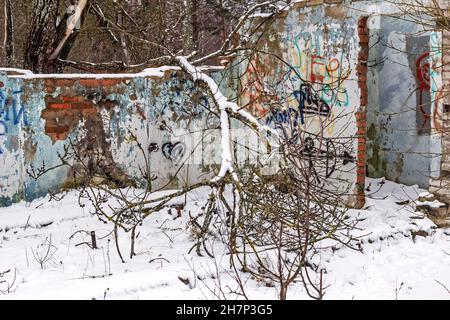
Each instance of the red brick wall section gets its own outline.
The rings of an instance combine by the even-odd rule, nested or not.
[[[355,113],[357,128],[357,143],[358,147],[357,154],[357,178],[356,182],[357,202],[356,207],[363,208],[365,201],[365,188],[366,166],[366,120],[367,118],[366,109],[368,102],[367,79],[367,75],[368,67],[367,63],[369,50],[369,32],[367,26],[367,17],[361,17],[358,22],[359,49],[357,69],[359,92],[360,90],[360,105],[359,110]]]
[[[45,132],[52,140],[54,142],[58,140],[66,140],[70,132],[74,129],[81,119],[86,119],[91,116],[96,116],[97,112],[95,104],[90,101],[85,100],[84,97],[73,97],[61,95],[55,98],[47,96],[46,101],[47,108],[42,111],[41,117],[46,121],[45,126]]]
[[[87,91],[92,92],[97,92],[103,95],[109,90],[113,92],[115,86],[124,82],[124,79],[45,79],[45,95],[46,108],[42,112],[41,116],[45,121],[45,132],[54,142],[58,140],[65,140],[73,129],[76,127],[80,120],[89,118],[96,119],[98,116],[98,106],[95,102],[88,100],[85,96]],[[60,95],[54,96],[56,89],[59,89]]]

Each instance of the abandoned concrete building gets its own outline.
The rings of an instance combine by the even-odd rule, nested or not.
[[[242,67],[247,69],[239,84],[229,79],[231,71],[216,71],[213,76],[231,97],[240,91],[239,101],[263,122],[272,126],[283,120],[283,113],[266,110],[261,94],[264,90],[264,81],[252,81],[252,75],[256,73],[268,79],[289,79],[284,91],[289,97],[286,107],[296,109],[302,125],[311,125],[320,118],[336,118],[332,126],[327,127],[327,135],[357,136],[346,153],[353,161],[337,159],[329,175],[340,175],[352,184],[356,195],[355,204],[364,202],[366,177],[381,177],[408,185],[416,184],[438,196],[441,201],[450,203],[450,164],[448,160],[450,143],[445,133],[450,102],[444,93],[450,82],[450,70],[442,67],[449,58],[441,50],[450,39],[450,35],[435,31],[424,31],[422,26],[401,18],[390,4],[384,1],[307,0],[297,3],[287,11],[277,15],[269,25],[260,43],[261,47],[279,55],[292,66],[292,72],[280,75],[281,63],[270,55],[259,55]],[[77,132],[84,131],[85,145],[100,145],[119,168],[117,173],[139,181],[138,166],[143,157],[129,140],[130,129],[145,146],[159,146],[158,151],[150,154],[156,183],[161,186],[172,180],[171,186],[176,187],[205,178],[209,159],[219,156],[214,141],[219,124],[204,111],[209,98],[199,92],[178,68],[147,69],[138,74],[61,74],[57,75],[33,74],[25,70],[0,69],[0,205],[5,206],[22,199],[31,200],[66,184],[71,175],[67,168],[59,167],[49,172],[44,179],[33,180],[27,173],[29,166],[50,168],[58,163],[58,154],[64,153],[64,146]],[[191,131],[190,139],[203,145],[198,152],[183,139]],[[305,83],[322,88],[312,99]],[[183,161],[187,156],[196,157],[189,165]],[[314,108],[315,112],[308,112],[308,108]],[[181,178],[171,179],[179,173]]]

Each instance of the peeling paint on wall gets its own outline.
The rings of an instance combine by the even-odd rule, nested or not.
[[[85,155],[97,173],[124,184],[145,186],[140,169],[144,162],[144,156],[150,159],[151,171],[156,178],[152,185],[156,188],[165,186],[174,187],[208,178],[205,167],[212,168],[216,162],[204,163],[205,153],[214,154],[212,149],[219,148],[220,144],[215,143],[219,129],[217,122],[205,111],[209,101],[179,70],[165,71],[162,77],[103,78],[99,79],[92,75],[92,79],[85,76],[78,78],[73,76],[53,78],[34,77],[30,75],[8,77],[5,70],[0,78],[4,84],[0,92],[1,103],[0,114],[0,145],[2,149],[0,156],[0,205],[7,205],[21,199],[31,200],[63,186],[74,186],[73,173],[66,167],[58,167],[36,181],[27,175],[26,170],[32,165],[38,169],[44,164],[48,167],[59,165],[58,153],[62,154],[71,141],[76,141],[80,152]],[[210,137],[209,151],[202,150],[202,143],[205,136]],[[137,147],[135,137],[144,147],[145,155]],[[98,163],[94,154],[102,154],[102,160]]]
[[[433,31],[417,35],[418,25],[382,15],[394,11],[383,1],[361,1],[344,5],[339,1],[310,1],[296,3],[290,11],[282,13],[264,27],[266,31],[259,44],[261,49],[278,54],[293,67],[288,68],[272,55],[254,54],[249,63],[216,76],[226,78],[221,83],[236,92],[243,92],[240,102],[263,122],[277,129],[299,126],[312,137],[306,145],[326,155],[325,176],[346,181],[356,193],[362,188],[366,165],[370,176],[382,176],[402,183],[428,186],[430,176],[438,180],[446,162],[437,156],[433,158],[421,156],[428,153],[440,154],[440,139],[435,133],[441,129],[444,101],[442,75],[436,67],[443,58],[439,55],[442,37]],[[156,187],[176,187],[209,178],[207,174],[221,161],[218,146],[220,121],[205,110],[209,103],[208,98],[177,69],[163,69],[158,76],[141,74],[131,77],[116,75],[100,77],[93,75],[52,76],[33,75],[26,71],[4,70],[0,74],[0,206],[22,199],[31,200],[64,185],[71,186],[71,172],[62,167],[54,170],[43,179],[35,181],[25,173],[28,166],[55,166],[58,162],[57,156],[71,140],[80,141],[86,154],[99,152],[105,156],[103,162],[95,164],[96,170],[126,184],[144,185],[140,169],[146,156],[149,160]],[[247,145],[255,134],[233,134],[233,139]],[[349,145],[341,146],[336,135],[358,138]],[[324,143],[317,143],[313,138],[325,124]],[[236,142],[235,149],[239,161],[246,162],[247,158]],[[299,133],[292,129],[288,133],[294,144]],[[136,147],[134,136],[144,147],[144,155]],[[227,73],[244,74],[237,84],[237,77],[227,77]],[[361,24],[361,17],[367,17],[367,27]],[[240,127],[237,121],[232,121],[232,128]],[[281,104],[279,108],[270,108],[273,103]],[[412,54],[397,53],[399,49]]]
[[[264,123],[277,129],[289,138],[290,143],[303,143],[320,153],[326,155],[327,163],[320,164],[315,170],[323,170],[322,176],[342,181],[342,188],[358,192],[355,187],[358,182],[364,184],[364,169],[357,183],[357,153],[362,152],[362,160],[365,156],[365,139],[355,139],[360,132],[358,123],[365,124],[365,119],[356,117],[361,105],[357,74],[363,71],[358,64],[358,54],[361,49],[359,41],[358,26],[359,14],[352,14],[338,5],[323,5],[310,7],[297,6],[272,22],[266,34],[261,37],[258,48],[262,52],[270,52],[281,57],[283,62],[273,56],[262,53],[254,54],[248,64],[242,66],[242,86],[244,95],[241,99],[241,105],[247,105],[249,110]],[[299,140],[299,128],[310,135],[305,142]],[[348,143],[348,137],[355,137],[353,142]],[[324,141],[317,137],[324,134]]]

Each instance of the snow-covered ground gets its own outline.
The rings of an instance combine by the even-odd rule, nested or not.
[[[122,252],[126,259],[126,263],[121,263],[110,234],[111,228],[90,215],[89,208],[79,208],[76,193],[72,192],[59,202],[49,202],[47,198],[0,209],[0,271],[12,270],[0,279],[0,290],[5,290],[8,283],[12,283],[16,273],[16,280],[10,294],[0,294],[0,299],[207,299],[214,298],[208,288],[213,288],[215,269],[213,261],[207,257],[200,257],[194,252],[188,253],[194,242],[186,228],[189,211],[194,212],[202,203],[204,196],[201,192],[190,194],[181,218],[174,219],[177,213],[164,210],[148,218],[141,228],[136,247],[137,256],[130,260],[127,256],[129,243],[126,234],[120,234]],[[358,215],[363,236],[363,253],[349,249],[322,252],[320,259],[326,270],[325,282],[328,286],[325,299],[449,299],[450,295],[443,286],[450,288],[450,254],[450,230],[437,229],[431,221],[414,211],[414,201],[423,190],[413,187],[408,187],[379,179],[369,179],[367,204],[363,210],[351,210],[351,215]],[[247,293],[250,299],[277,299],[277,289],[261,285],[251,279],[247,284]],[[303,299],[308,297],[299,283],[288,290],[288,299]],[[90,235],[80,230],[96,232],[99,250],[92,250],[82,242],[90,241]],[[236,283],[223,274],[223,286],[237,287]],[[46,255],[48,249],[50,259],[41,266],[38,262],[39,258]],[[218,260],[226,267],[228,258],[224,256]],[[220,251],[220,245],[216,245],[216,253]]]

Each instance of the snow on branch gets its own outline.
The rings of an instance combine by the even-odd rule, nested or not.
[[[221,127],[221,135],[222,161],[219,174],[212,180],[214,182],[224,178],[228,172],[236,182],[238,181],[237,176],[234,171],[232,157],[230,142],[231,138],[230,133],[230,116],[238,116],[239,119],[257,131],[263,137],[262,133],[271,134],[277,140],[278,136],[277,132],[268,126],[261,125],[259,121],[249,113],[242,109],[235,103],[228,100],[219,88],[215,80],[190,63],[185,56],[178,56],[175,59],[183,70],[190,76],[191,76],[194,82],[201,82],[205,84],[212,97],[214,103],[220,113]],[[268,147],[274,146],[267,138]]]

